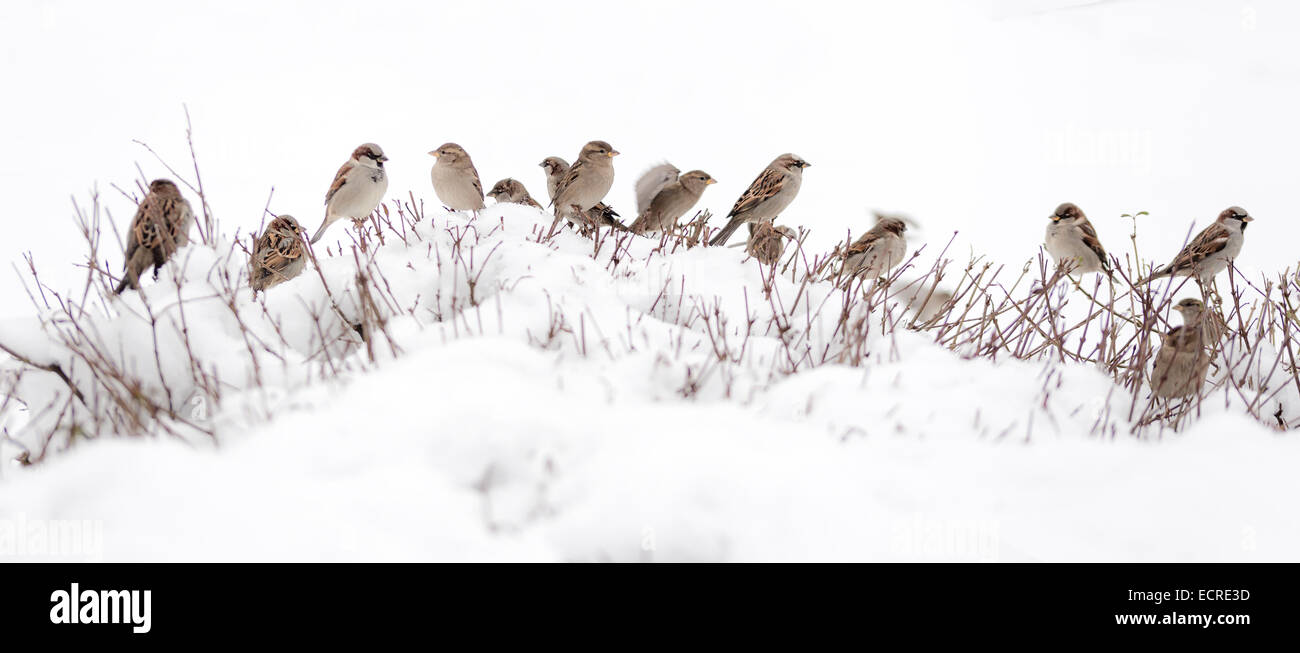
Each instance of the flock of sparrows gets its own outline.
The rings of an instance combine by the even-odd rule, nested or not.
[[[584,145],[572,166],[559,157],[547,157],[538,165],[544,169],[548,196],[557,224],[562,220],[587,230],[608,227],[640,234],[672,231],[715,180],[701,169],[684,173],[667,163],[651,168],[635,182],[637,216],[627,227],[603,200],[614,182],[613,158],[619,154],[608,142],[596,140]],[[798,195],[807,161],[789,152],[776,157],[749,186],[726,215],[728,222],[708,243],[723,246],[740,226],[749,225],[748,254],[768,266],[782,259],[785,241],[795,237],[794,230],[774,222]],[[139,287],[139,276],[152,264],[155,273],[185,243],[195,214],[175,183],[161,178],[152,182],[134,217],[128,239],[124,274],[115,292]],[[1175,306],[1185,323],[1163,335],[1163,346],[1156,357],[1151,382],[1154,395],[1167,399],[1195,395],[1203,384],[1208,368],[1206,307],[1200,300],[1184,299]],[[325,196],[325,218],[309,242],[317,243],[332,224],[343,218],[362,220],[376,210],[387,190],[388,178],[383,164],[389,159],[377,144],[365,143],[340,167]],[[504,178],[485,193],[472,159],[462,146],[449,142],[428,153],[436,159],[431,171],[432,184],[439,201],[452,211],[477,211],[485,208],[485,198],[542,208],[518,179]],[[1194,276],[1204,285],[1228,266],[1241,250],[1245,226],[1254,218],[1235,205],[1223,211],[1215,222],[1194,238],[1170,263],[1154,271],[1143,283],[1163,277]],[[257,238],[251,254],[249,280],[254,291],[263,291],[302,273],[306,260],[305,232],[293,216],[284,213],[271,221]],[[1077,205],[1064,202],[1050,217],[1043,245],[1058,265],[1070,273],[1100,272],[1111,276],[1111,265],[1095,229]],[[881,217],[875,225],[841,252],[840,273],[849,277],[881,278],[904,260],[906,223],[895,217]]]
[[[1162,345],[1155,358],[1150,384],[1153,394],[1158,398],[1173,399],[1196,396],[1204,384],[1211,362],[1209,347],[1217,331],[1209,311],[1201,300],[1186,297],[1173,306],[1182,316],[1183,324],[1162,335]],[[1145,284],[1157,279],[1172,277],[1193,277],[1202,285],[1208,284],[1238,256],[1244,243],[1244,231],[1253,218],[1242,207],[1232,206],[1222,211],[1214,222],[1199,233],[1166,265],[1158,268],[1138,283]],[[1062,203],[1050,217],[1044,243],[1045,248],[1057,263],[1072,272],[1097,272],[1112,276],[1112,266],[1093,226],[1079,207],[1072,203]]]

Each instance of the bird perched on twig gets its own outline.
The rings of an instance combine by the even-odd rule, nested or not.
[[[643,214],[653,199],[665,186],[678,180],[681,171],[670,163],[665,162],[649,169],[638,178],[635,185],[636,209],[638,215]]]
[[[114,292],[119,295],[127,288],[139,289],[139,275],[152,264],[155,280],[161,267],[179,248],[189,243],[188,232],[195,219],[191,206],[183,196],[175,183],[167,179],[159,179],[151,182],[148,193],[139,205],[131,224],[125,255],[124,275]]]
[[[497,182],[486,195],[499,203],[508,203],[521,204],[541,209],[541,205],[531,197],[525,186],[520,182],[512,178],[506,178]]]
[[[1065,266],[1068,272],[1104,272],[1108,277],[1112,274],[1110,263],[1093,226],[1081,210],[1075,204],[1067,202],[1059,205],[1049,218],[1045,238],[1045,248],[1059,266]]]
[[[388,160],[381,148],[373,143],[365,143],[356,148],[348,161],[340,167],[326,195],[326,215],[322,224],[311,239],[311,243],[318,242],[328,227],[340,218],[361,219],[373,212],[382,200],[388,185],[388,178],[382,163]]]
[[[785,226],[777,226],[767,220],[754,225],[746,246],[746,252],[752,257],[765,265],[774,265],[779,262],[784,252],[785,240],[795,238],[794,230]]]
[[[538,165],[544,169],[546,179],[549,199],[554,202],[558,186],[560,185],[569,169],[569,164],[561,158],[552,156],[545,159]],[[621,230],[627,228],[617,219],[620,215],[602,201],[598,203],[586,212],[589,222]]]
[[[906,241],[904,235],[907,226],[900,218],[886,217],[878,220],[875,225],[861,236],[845,250],[842,273],[855,276],[864,275],[869,278],[883,276],[903,261],[906,253]]]
[[[741,196],[728,214],[729,221],[709,244],[714,246],[724,244],[741,224],[775,220],[784,209],[794,200],[800,188],[802,177],[802,170],[810,165],[798,156],[786,152],[772,161]]]
[[[256,241],[250,260],[249,282],[254,292],[263,291],[299,275],[303,270],[306,262],[303,230],[294,217],[287,214],[282,214],[271,221]]]
[[[432,184],[439,199],[446,207],[456,211],[465,210],[477,211],[485,207],[483,190],[479,176],[468,153],[456,143],[446,143],[427,154],[437,159],[431,171]]]
[[[629,228],[633,233],[644,233],[648,231],[660,232],[670,230],[676,226],[676,221],[695,205],[708,185],[717,183],[711,176],[700,170],[693,170],[664,185],[659,189]],[[657,168],[651,170],[649,174],[657,174]],[[638,191],[642,184],[638,181]]]
[[[589,224],[600,224],[586,212],[601,202],[612,186],[614,175],[612,159],[619,154],[609,143],[602,141],[591,141],[584,146],[578,158],[558,182],[553,202],[556,217]]]
[[[1183,324],[1170,330],[1162,339],[1162,345],[1155,358],[1150,383],[1153,394],[1158,398],[1173,399],[1197,395],[1204,384],[1210,363],[1210,355],[1207,350],[1206,325],[1208,315],[1205,305],[1199,300],[1187,297],[1176,304],[1175,308],[1182,316]]]
[[[1254,219],[1242,208],[1233,206],[1221,212],[1215,222],[1201,232],[1167,265],[1155,271],[1140,283],[1146,283],[1159,278],[1175,276],[1196,276],[1202,284],[1206,284],[1227,267],[1231,261],[1237,257],[1243,245],[1245,226]]]

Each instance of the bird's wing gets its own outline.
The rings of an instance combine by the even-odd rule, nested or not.
[[[259,251],[262,255],[262,266],[271,271],[279,271],[303,256],[304,250],[301,238],[297,232],[287,225],[282,224],[273,229],[268,229],[259,241]]]
[[[476,190],[481,200],[484,199],[484,194],[479,175],[475,167],[471,163],[469,170],[472,180],[472,184]]]
[[[173,242],[176,236],[173,232],[178,230],[179,225],[168,224],[168,213],[173,203],[151,192],[141,203],[133,220],[131,238],[137,246],[151,250],[159,247],[169,240]]]
[[[346,178],[348,174],[354,167],[353,163],[350,161],[341,166],[336,175],[325,197],[325,204],[328,204],[334,195],[347,183]]]
[[[1105,251],[1099,240],[1097,233],[1091,222],[1085,219],[1079,226],[1082,234],[1082,241],[1098,258],[1103,269],[1109,271],[1110,265]]]
[[[785,175],[777,170],[767,168],[761,173],[738,200],[729,213],[728,217],[751,211],[757,205],[774,196],[783,188],[785,181]]]
[[[579,159],[563,175],[557,185],[556,192],[557,199],[567,188],[571,184],[575,181],[585,167],[583,160]]]
[[[1174,259],[1165,269],[1171,271],[1189,269],[1194,268],[1206,259],[1224,249],[1228,243],[1231,235],[1228,229],[1216,223],[1208,227],[1195,237]]]
[[[882,229],[878,229],[873,227],[861,236],[845,250],[845,257],[857,254],[861,254],[867,252],[878,242],[886,236],[887,232]]]
[[[648,169],[636,182],[635,187],[636,204],[638,214],[643,213],[649,206],[654,197],[668,184],[676,180],[680,172],[677,168],[666,162]]]

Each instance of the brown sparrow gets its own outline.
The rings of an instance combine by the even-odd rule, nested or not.
[[[1145,283],[1159,278],[1175,276],[1196,276],[1203,285],[1229,266],[1230,261],[1238,256],[1243,245],[1245,228],[1253,219],[1243,208],[1233,206],[1221,212],[1215,222],[1197,235],[1169,264],[1159,269],[1140,283]]]
[[[661,232],[673,229],[676,225],[677,220],[695,205],[706,188],[716,182],[711,176],[701,170],[694,170],[681,175],[678,179],[663,186],[651,200],[646,208],[629,227],[635,233],[643,233],[649,231]]]
[[[1067,266],[1067,271],[1084,273],[1091,272],[1103,272],[1109,276],[1111,275],[1110,263],[1093,226],[1076,204],[1067,202],[1059,205],[1051,216],[1046,229],[1045,248],[1059,266]]]
[[[784,252],[785,240],[795,238],[795,233],[791,228],[784,226],[775,226],[772,222],[764,221],[752,225],[753,229],[748,240],[746,248],[747,253],[764,265],[774,265],[779,262]]]
[[[1210,356],[1207,350],[1205,323],[1209,317],[1201,300],[1186,298],[1177,303],[1174,308],[1182,315],[1183,324],[1170,330],[1162,339],[1162,345],[1155,358],[1150,384],[1153,394],[1158,398],[1173,399],[1197,395],[1204,384],[1210,363]]]
[[[355,149],[349,160],[340,167],[326,195],[326,215],[322,224],[311,239],[312,244],[318,242],[328,227],[340,218],[360,219],[366,217],[377,208],[387,189],[388,179],[382,163],[388,160],[379,146],[373,143],[365,143]]]
[[[523,184],[512,178],[507,178],[497,182],[486,195],[499,203],[510,203],[521,204],[541,209],[541,205],[532,198]]]
[[[250,268],[249,277],[250,285],[255,292],[263,291],[299,275],[303,270],[306,262],[303,230],[295,218],[287,214],[282,214],[271,221],[255,242],[254,249],[250,257]]]
[[[591,224],[591,220],[586,212],[601,201],[612,186],[614,175],[612,158],[620,154],[605,141],[591,141],[584,146],[577,161],[572,165],[558,184],[554,203],[556,216]]]
[[[904,235],[907,225],[899,218],[885,217],[878,220],[876,224],[848,247],[844,254],[844,273],[852,275],[865,275],[870,278],[883,276],[902,262],[906,252],[906,241]]]
[[[669,163],[665,162],[648,170],[636,181],[635,188],[636,206],[638,215],[643,214],[653,199],[663,187],[678,180],[681,171]]]
[[[155,280],[161,266],[180,248],[189,243],[188,232],[194,220],[191,205],[185,200],[176,184],[167,178],[151,181],[148,193],[139,205],[131,224],[125,256],[125,268],[123,277],[114,292],[119,295],[127,288],[139,289],[139,275],[152,264]]]
[[[563,179],[569,168],[569,164],[561,158],[552,156],[545,159],[538,165],[544,169],[549,200],[552,204],[555,199],[557,188],[560,183]]]
[[[484,195],[479,176],[468,153],[460,146],[454,143],[447,143],[428,153],[437,159],[431,171],[432,182],[436,195],[445,206],[453,210],[471,210],[476,211],[484,208]]]
[[[774,220],[794,200],[800,189],[803,169],[811,165],[796,155],[788,153],[778,157],[769,164],[737,201],[727,216],[730,220],[709,244],[714,245],[723,245],[741,224]]]

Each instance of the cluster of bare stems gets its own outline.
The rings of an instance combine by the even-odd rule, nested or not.
[[[744,315],[723,309],[721,299],[691,293],[686,277],[667,275],[648,311],[629,317],[626,329],[607,330],[587,311],[568,315],[547,291],[547,329],[527,336],[533,347],[571,347],[581,356],[638,350],[634,327],[647,317],[677,325],[677,353],[698,354],[686,366],[679,393],[688,399],[717,380],[727,397],[741,392],[740,375],[760,366],[770,381],[824,365],[862,366],[897,358],[896,333],[912,331],[965,358],[1045,362],[1042,405],[1060,385],[1059,363],[1087,364],[1113,380],[1110,396],[1095,398],[1092,435],[1112,438],[1121,432],[1141,437],[1177,428],[1210,401],[1220,401],[1280,430],[1296,425],[1300,383],[1294,354],[1300,278],[1289,269],[1274,279],[1247,280],[1231,269],[1209,288],[1187,280],[1140,285],[1144,270],[1136,248],[1137,215],[1134,219],[1133,250],[1117,260],[1114,275],[1071,276],[1041,257],[1014,269],[974,255],[962,264],[948,256],[951,239],[928,268],[919,263],[922,246],[885,278],[869,279],[843,271],[839,251],[815,253],[804,248],[809,233],[801,228],[774,265],[759,264],[761,288],[743,288]],[[84,283],[77,293],[61,292],[44,283],[32,258],[27,256],[26,285],[47,337],[61,354],[58,360],[40,360],[5,342],[0,348],[20,363],[0,378],[0,416],[20,406],[28,414],[23,434],[2,432],[6,442],[21,449],[20,461],[33,464],[79,440],[104,434],[172,436],[188,442],[219,442],[214,420],[229,396],[239,396],[245,419],[266,421],[276,413],[305,359],[310,379],[333,380],[404,352],[388,326],[396,316],[409,316],[420,327],[436,325],[446,338],[474,337],[502,327],[500,296],[523,281],[489,273],[502,241],[492,236],[506,224],[481,217],[438,224],[414,195],[391,200],[348,232],[348,244],[308,251],[325,300],[318,305],[301,304],[314,332],[308,345],[290,335],[262,296],[252,294],[243,269],[256,234],[221,236],[203,188],[191,140],[192,181],[168,166],[169,172],[199,196],[204,213],[197,246],[217,254],[203,285],[177,284],[174,298],[141,292],[141,308],[113,297],[115,258],[101,255],[101,233],[118,231],[95,193],[88,208],[74,201],[75,219],[87,246]],[[1148,376],[1173,301],[1192,292],[1201,295],[1217,316],[1211,379],[1199,396],[1174,403],[1150,398]],[[649,256],[632,256],[630,247],[647,239],[618,229],[591,232],[591,257],[615,279],[629,279],[654,268],[664,257],[707,244],[709,213],[704,210],[676,229],[653,237]],[[213,359],[195,348],[193,311],[211,311],[214,305],[239,329],[247,359],[242,367]],[[435,268],[439,282],[430,296],[398,297],[375,256],[383,247],[403,247],[412,254],[408,267]],[[117,349],[98,325],[127,315],[152,330],[153,360],[147,365]],[[23,390],[31,374],[54,380],[43,404],[34,404]],[[552,248],[565,228],[539,223],[528,240]],[[322,258],[350,261],[351,279],[324,274]],[[184,378],[163,372],[178,348],[188,360]],[[186,269],[192,246],[167,264],[173,271]],[[144,175],[133,191],[116,189],[137,202],[145,193]],[[240,378],[221,377],[229,369],[247,370]],[[483,320],[495,301],[496,320]]]

